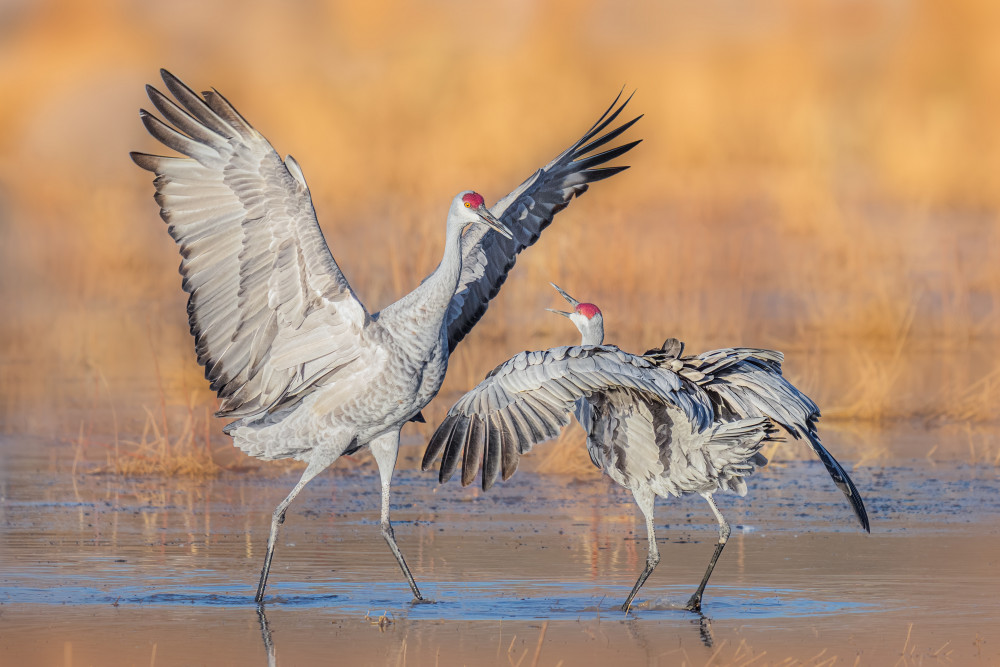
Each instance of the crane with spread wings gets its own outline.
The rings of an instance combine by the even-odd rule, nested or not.
[[[629,101],[618,98],[584,136],[489,209],[476,191],[463,191],[454,198],[447,214],[444,255],[438,267],[416,289],[377,313],[368,313],[341,271],[321,232],[302,170],[291,155],[282,160],[268,141],[215,89],[198,95],[166,70],[160,72],[172,99],[150,85],[146,93],[164,121],[142,109],[141,121],[152,136],[184,157],[168,157],[135,152],[130,155],[138,166],[154,173],[155,199],[182,256],[183,289],[189,294],[187,313],[199,361],[220,401],[219,416],[233,420],[224,428],[240,449],[263,460],[293,458],[307,463],[300,480],[275,509],[255,601],[262,602],[279,529],[289,505],[307,483],[343,455],[369,447],[379,468],[381,483],[381,531],[417,599],[423,599],[395,540],[389,516],[390,485],[403,424],[421,419],[420,412],[440,390],[451,352],[483,315],[523,249],[532,245],[558,212],[592,183],[620,173],[626,166],[602,166],[639,144],[637,140],[594,152],[632,127],[638,117],[609,130]]]

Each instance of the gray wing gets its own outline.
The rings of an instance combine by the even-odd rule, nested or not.
[[[643,356],[663,368],[668,369],[697,384],[711,395],[718,419],[733,419],[766,416],[782,426],[796,439],[805,435],[819,416],[819,410],[814,402],[785,379],[781,374],[782,352],[752,348],[725,348],[691,356],[682,356],[683,344],[675,339],[667,339],[662,348],[647,351]]]
[[[184,290],[189,293],[188,314],[199,362],[221,400],[219,416],[252,418],[296,399],[310,385],[329,378],[336,369],[366,353],[360,333],[370,319],[337,265],[322,236],[302,172],[290,156],[283,162],[268,142],[217,91],[205,92],[201,98],[166,70],[160,72],[176,103],[153,87],[147,86],[148,97],[170,125],[143,110],[140,118],[149,132],[166,146],[188,157],[180,158],[131,153],[134,162],[155,174],[156,200],[183,257],[180,268]]]
[[[462,485],[470,484],[481,464],[483,489],[489,489],[501,471],[505,480],[516,470],[519,456],[534,445],[555,437],[566,424],[577,400],[605,390],[632,391],[672,403],[685,412],[693,428],[704,429],[710,425],[712,418],[711,407],[706,395],[674,374],[660,369],[641,357],[628,354],[612,346],[572,346],[519,354],[495,369],[480,384],[457,401],[430,440],[422,464],[426,471],[443,452],[440,479],[444,483],[462,462]]]
[[[520,252],[535,243],[557,213],[567,206],[572,198],[586,192],[589,184],[612,176],[628,168],[627,166],[605,167],[599,166],[624,154],[641,141],[635,141],[592,155],[593,151],[615,139],[639,120],[639,116],[598,137],[619,116],[631,97],[618,106],[621,94],[598,121],[583,137],[493,206],[490,211],[512,230],[514,239],[508,239],[484,225],[473,225],[462,239],[462,271],[459,283],[446,315],[449,351],[453,350],[484,314],[490,301],[499,291]]]
[[[690,357],[680,357],[680,350],[668,340],[663,347],[677,353],[674,357],[658,361],[662,367],[673,369],[686,379],[696,382],[710,395],[718,417],[724,420],[767,417],[782,427],[796,439],[804,437],[826,468],[832,479],[844,494],[863,528],[870,533],[870,524],[863,500],[853,481],[843,467],[821,443],[816,427],[820,412],[816,404],[781,375],[782,353],[775,351],[750,348],[729,348],[711,351]]]

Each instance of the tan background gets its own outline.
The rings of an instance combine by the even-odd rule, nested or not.
[[[820,401],[832,421],[880,425],[901,419],[963,424],[994,420],[992,392],[1000,382],[996,357],[1000,284],[1000,134],[1000,3],[981,1],[648,2],[627,4],[605,0],[485,3],[214,2],[8,1],[0,6],[0,330],[0,429],[61,437],[139,433],[150,411],[204,413],[214,405],[193,355],[176,268],[179,258],[156,213],[149,176],[130,163],[127,151],[157,149],[138,121],[145,83],[158,83],[157,69],[164,65],[197,89],[215,86],[283,153],[293,153],[306,173],[330,247],[367,306],[375,311],[411,289],[439,260],[446,207],[457,190],[474,187],[494,202],[579,136],[622,88],[638,91],[629,109],[646,116],[629,134],[646,140],[623,160],[634,167],[575,201],[521,261],[485,320],[461,347],[431,421],[461,392],[513,352],[576,340],[576,332],[541,309],[559,304],[548,280],[603,307],[610,340],[640,351],[674,334],[695,350],[724,345],[775,346],[788,353],[787,374]],[[225,442],[213,424],[208,437]]]

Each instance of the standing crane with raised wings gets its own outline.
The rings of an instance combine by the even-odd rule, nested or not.
[[[519,354],[498,367],[454,405],[429,442],[421,465],[426,471],[441,454],[440,482],[444,483],[462,465],[462,485],[470,485],[481,466],[481,487],[488,490],[500,474],[506,481],[516,469],[520,455],[556,435],[568,423],[571,410],[587,433],[587,448],[593,463],[619,485],[630,490],[647,523],[648,549],[646,565],[621,608],[627,612],[639,590],[659,562],[653,519],[655,498],[699,494],[707,501],[719,525],[719,540],[701,582],[684,607],[700,612],[704,590],[732,530],[712,498],[715,491],[724,490],[746,495],[745,478],[768,461],[758,450],[776,434],[775,422],[796,439],[804,436],[847,498],[864,530],[871,532],[862,497],[847,473],[822,445],[815,430],[819,412],[815,404],[782,376],[780,352],[747,348],[729,348],[683,358],[683,344],[671,338],[660,348],[636,356],[604,343],[603,315],[595,304],[579,302],[557,286],[552,285],[575,308],[571,313],[549,309],[572,320],[582,335],[581,345]]]
[[[293,458],[308,464],[299,481],[273,512],[266,553],[255,599],[261,604],[279,530],[289,505],[307,483],[343,455],[370,447],[381,477],[381,531],[417,600],[423,599],[395,540],[389,516],[390,485],[403,424],[416,419],[442,386],[450,354],[486,311],[521,251],[535,242],[557,213],[591,184],[628,168],[600,166],[628,152],[638,140],[593,153],[629,129],[638,117],[605,132],[629,101],[618,98],[584,136],[489,209],[480,194],[467,190],[456,195],[447,214],[444,254],[439,266],[412,292],[373,315],[361,303],[333,258],[319,226],[302,170],[290,155],[282,160],[269,143],[215,89],[198,95],[170,73],[161,69],[163,81],[174,99],[147,85],[148,96],[166,122],[142,109],[140,118],[152,137],[186,157],[165,157],[135,152],[130,155],[137,165],[153,173],[160,213],[183,258],[180,266],[197,357],[220,400],[219,416],[233,420],[224,428],[240,449],[262,460]]]

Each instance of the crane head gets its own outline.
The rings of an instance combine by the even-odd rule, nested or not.
[[[485,200],[479,193],[472,191],[465,191],[456,196],[449,217],[449,224],[453,223],[461,225],[463,228],[470,223],[483,223],[509,239],[513,239],[513,235],[510,229],[494,216],[485,205]]]
[[[553,283],[550,283],[568,303],[575,307],[573,312],[566,312],[548,308],[546,310],[568,318],[576,325],[583,338],[582,343],[586,345],[599,345],[603,343],[604,332],[603,327],[603,314],[595,304],[579,302]]]

